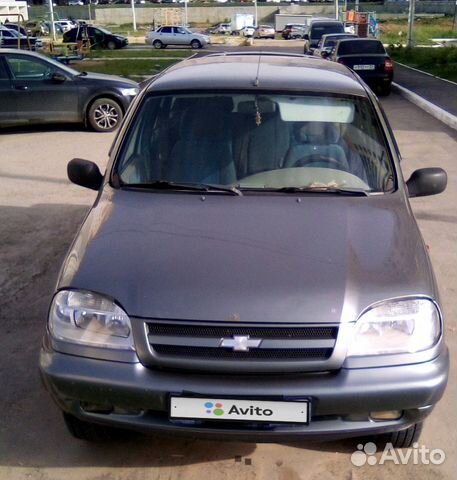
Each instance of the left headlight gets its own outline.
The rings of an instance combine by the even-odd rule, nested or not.
[[[90,346],[128,350],[134,350],[130,320],[127,314],[109,298],[88,291],[62,290],[55,295],[50,308],[48,323],[50,332],[55,339]]]
[[[139,89],[137,87],[133,87],[131,88],[123,88],[120,90],[122,95],[125,96],[134,96],[138,93]]]
[[[355,331],[348,349],[347,357],[385,354],[412,353],[423,351],[433,347],[439,340],[441,333],[441,325],[440,314],[435,304],[430,300],[422,298],[389,301],[375,306],[363,314],[358,320],[355,326]]]

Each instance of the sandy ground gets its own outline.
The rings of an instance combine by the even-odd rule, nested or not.
[[[266,479],[270,480],[329,479],[402,479],[435,480],[455,478],[457,466],[456,402],[457,398],[455,374],[451,372],[451,380],[445,395],[426,424],[420,443],[427,447],[444,449],[447,458],[443,465],[396,465],[391,462],[384,465],[353,467],[349,459],[355,448],[354,441],[325,443],[257,444],[160,438],[133,435],[121,441],[107,445],[90,445],[73,439],[66,431],[58,411],[40,384],[37,368],[37,357],[48,304],[61,261],[96,193],[71,185],[66,179],[66,163],[75,156],[95,160],[103,169],[113,135],[90,133],[78,128],[64,127],[51,130],[46,128],[2,131],[0,137],[0,323],[3,328],[0,343],[0,480],[25,479],[107,480],[128,479]],[[412,204],[430,252],[440,286],[447,320],[447,340],[454,364],[456,359],[456,277],[457,197],[456,170],[457,134],[395,95],[383,101],[396,134],[404,159],[405,174],[418,167],[441,166],[448,170],[449,188],[440,196],[412,200]]]

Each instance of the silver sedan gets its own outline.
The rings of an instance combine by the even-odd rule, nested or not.
[[[209,37],[205,35],[194,33],[187,28],[179,26],[161,26],[156,30],[152,30],[146,33],[145,43],[151,45],[158,49],[167,47],[169,45],[188,45],[195,49],[201,48],[210,43]]]

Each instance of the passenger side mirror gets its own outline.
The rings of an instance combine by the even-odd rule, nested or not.
[[[80,186],[98,191],[102,185],[103,181],[103,177],[97,165],[93,162],[84,159],[74,158],[67,164],[67,174],[70,181]]]
[[[410,198],[416,197],[433,195],[441,193],[444,191],[447,185],[447,174],[443,169],[436,167],[429,168],[426,168],[415,170],[407,181],[406,183],[408,190],[408,194]]]

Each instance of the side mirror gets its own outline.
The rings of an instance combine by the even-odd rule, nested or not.
[[[67,79],[67,77],[61,73],[59,72],[54,72],[51,78],[54,82],[58,83],[62,83],[66,81]]]
[[[304,34],[303,37],[304,40],[309,41],[309,34]]]
[[[321,57],[325,59],[329,57],[330,53],[329,51],[325,50],[323,51],[321,51]]]
[[[95,163],[84,159],[74,158],[67,164],[67,174],[70,181],[80,186],[98,191],[102,185],[103,181],[103,177],[98,167]]]
[[[416,197],[433,195],[441,193],[444,191],[447,185],[447,174],[443,169],[436,167],[426,168],[415,170],[407,181],[406,183],[408,190],[408,194],[410,198]]]

